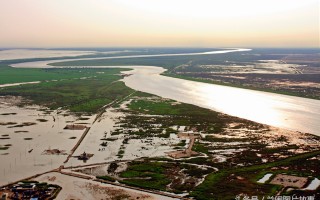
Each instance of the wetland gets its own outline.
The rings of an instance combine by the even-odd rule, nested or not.
[[[141,66],[103,67],[110,64],[102,59],[99,66],[83,61],[73,65],[69,63],[68,68],[52,67],[45,69],[19,69],[2,66],[5,71],[30,70],[45,75],[40,78],[39,83],[4,87],[0,88],[1,101],[0,124],[1,137],[0,144],[0,159],[7,161],[0,165],[2,186],[24,178],[62,186],[61,197],[75,198],[82,189],[88,197],[103,195],[108,189],[116,196],[136,196],[141,198],[170,199],[184,198],[209,199],[231,199],[241,194],[264,196],[282,194],[320,195],[317,188],[310,190],[307,186],[319,178],[320,146],[320,139],[316,130],[318,100],[266,93],[271,98],[263,104],[253,104],[251,100],[248,105],[263,108],[271,102],[286,102],[289,106],[283,107],[283,104],[277,104],[279,111],[284,109],[297,112],[296,118],[287,118],[282,115],[277,117],[264,109],[264,114],[274,121],[283,120],[292,130],[285,129],[281,125],[263,122],[259,123],[258,114],[253,118],[239,116],[215,107],[214,100],[219,98],[224,90],[229,90],[224,86],[219,86],[215,89],[209,84],[170,78],[158,75],[166,70],[162,68]],[[270,179],[285,173],[292,176],[308,177],[305,184],[300,188],[293,188],[272,184]],[[207,94],[215,93],[220,95],[211,95],[209,99],[196,98],[191,100],[190,95],[196,96],[201,92]],[[250,97],[250,91],[236,88],[229,91],[234,94],[229,99],[238,99],[237,91],[245,92]],[[85,152],[93,156],[84,162],[77,157]],[[227,102],[225,97],[220,104],[234,105],[231,110],[244,105]],[[207,86],[206,90],[190,89],[190,85]],[[195,152],[187,153],[182,157],[169,156],[176,152]],[[273,175],[263,183],[258,182],[267,174]],[[65,127],[85,127],[85,129],[65,129]],[[260,100],[266,97],[264,92],[253,93],[262,95]],[[290,126],[297,122],[291,119],[300,120],[300,125]],[[134,64],[141,58],[130,58]],[[68,187],[67,183],[77,185],[73,188]],[[303,126],[312,129],[299,129]],[[303,116],[309,116],[302,122]],[[45,153],[54,151],[63,153]],[[173,55],[169,60],[175,60]]]

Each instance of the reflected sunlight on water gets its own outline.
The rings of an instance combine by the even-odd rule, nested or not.
[[[133,68],[133,70],[124,72],[133,75],[124,78],[125,84],[130,88],[186,103],[188,103],[202,107],[212,109],[224,113],[246,119],[261,123],[288,129],[298,131],[320,135],[320,101],[311,99],[290,96],[251,90],[203,83],[169,77],[159,75],[167,70],[160,67],[148,66],[85,66],[96,68]],[[52,60],[20,63],[11,65],[14,67],[27,68],[49,68],[48,63],[68,61],[83,60],[111,59],[124,58],[147,57],[174,56],[195,55],[208,54],[227,53],[237,51],[250,51],[250,49],[231,49],[227,50],[198,53],[174,54],[143,55],[123,56],[117,56],[105,58],[90,58],[74,59]],[[75,66],[79,68],[84,66]]]
[[[182,102],[188,103],[222,112],[231,115],[261,123],[270,125],[282,128],[320,135],[319,131],[320,127],[319,118],[320,120],[320,101],[311,99],[297,97],[278,94],[231,87],[191,81],[168,77],[159,74],[166,70],[156,67],[147,67],[131,66],[135,69],[127,73],[134,74],[124,79],[126,85],[134,89],[172,99]]]
[[[204,104],[216,110],[236,116],[246,116],[247,119],[251,119],[256,121],[263,122],[267,124],[280,125],[283,118],[282,112],[279,112],[279,108],[287,109],[291,106],[283,102],[278,101],[274,101],[274,99],[267,98],[266,99],[264,95],[260,95],[250,91],[242,89],[230,90],[226,87],[217,87],[210,85],[198,85],[196,89],[197,91],[196,95],[200,93]]]

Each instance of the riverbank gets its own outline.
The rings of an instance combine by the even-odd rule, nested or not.
[[[234,197],[238,194],[254,190],[260,196],[264,194],[274,195],[285,190],[268,183],[264,185],[256,183],[265,173],[299,175],[306,177],[319,177],[319,150],[320,146],[319,129],[319,101],[315,100],[197,82],[168,77],[160,75],[166,70],[160,67],[146,66],[122,66],[118,67],[86,65],[62,67],[58,69],[47,65],[51,61],[43,61],[34,63],[22,63],[16,65],[28,67],[32,66],[53,68],[44,70],[77,76],[66,80],[48,81],[35,84],[1,88],[4,95],[16,95],[9,104],[5,104],[9,109],[4,109],[0,116],[1,124],[0,128],[4,133],[0,142],[1,159],[4,160],[0,166],[4,168],[5,181],[10,181],[33,174],[58,168],[69,168],[62,173],[76,175],[81,183],[77,189],[65,186],[64,195],[72,193],[74,199],[78,192],[85,188],[85,194],[90,198],[94,195],[99,198],[99,190],[110,191],[110,188],[84,183],[88,176],[131,186],[165,192],[176,193],[182,196],[194,196],[200,199],[207,199],[219,194],[223,189],[229,190],[227,195]],[[38,109],[26,112],[24,107],[35,103],[43,106]],[[188,152],[181,158],[170,157],[170,152]],[[63,129],[67,126],[75,127],[74,123],[80,127],[87,127],[87,133],[83,130]],[[90,154],[86,159],[79,159],[79,155]],[[295,129],[291,130],[282,129],[283,125]],[[41,178],[54,180],[53,176]],[[311,129],[314,135],[306,133]],[[305,191],[293,190],[300,193]],[[70,160],[66,160],[69,153]],[[307,193],[316,193],[314,190]]]
[[[205,83],[214,84],[231,87],[246,89],[258,91],[260,91],[272,93],[285,95],[298,97],[311,99],[320,100],[320,97],[315,97],[304,95],[298,93],[275,90],[271,88],[270,89],[266,88],[259,88],[251,86],[247,86],[238,84],[235,84],[218,81],[208,79],[189,77],[191,76],[186,76],[175,74],[165,72],[160,75],[176,78],[193,81]]]

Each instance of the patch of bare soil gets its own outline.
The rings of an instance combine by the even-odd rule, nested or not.
[[[289,175],[277,174],[275,178],[271,180],[271,184],[281,185],[285,187],[290,187],[303,188],[306,184],[308,182],[308,178],[304,177],[301,177]]]

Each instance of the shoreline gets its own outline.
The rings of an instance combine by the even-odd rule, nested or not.
[[[265,92],[276,94],[285,95],[290,96],[303,98],[308,99],[316,100],[320,100],[320,98],[307,97],[302,95],[292,93],[277,91],[275,91],[271,89],[258,88],[254,87],[240,85],[229,83],[225,83],[207,79],[196,78],[180,75],[169,73],[164,72],[161,75],[169,77],[176,78],[180,79],[193,81],[198,82],[211,84],[224,86],[238,88],[251,90]]]
[[[34,66],[41,68],[68,68],[72,69],[81,68],[118,68],[133,69],[130,71],[126,71],[121,73],[134,75],[124,77],[123,81],[129,88],[160,96],[210,109],[220,112],[261,123],[292,130],[315,134],[318,135],[319,124],[316,119],[320,112],[318,112],[320,100],[299,97],[261,91],[215,84],[189,80],[161,75],[167,70],[162,67],[150,66],[83,66],[57,67],[51,66],[51,61],[40,61],[30,65],[30,63],[22,63],[13,65],[14,67],[31,68],[30,66]],[[257,107],[251,112],[247,112],[254,107]],[[308,105],[308,107],[302,107],[302,105]],[[261,111],[259,115],[254,113]],[[260,115],[262,111],[265,115]],[[301,119],[305,119],[304,123]]]

